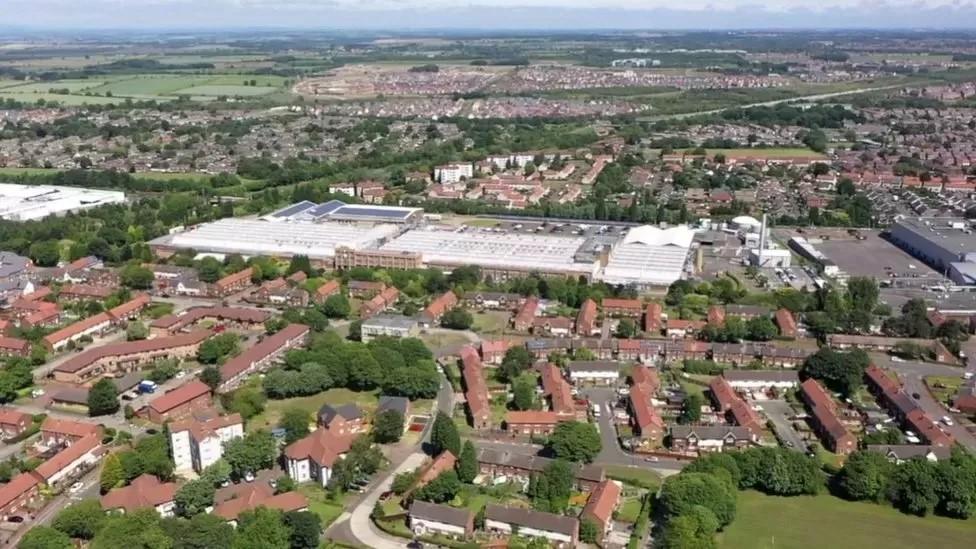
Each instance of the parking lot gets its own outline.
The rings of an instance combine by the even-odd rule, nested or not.
[[[841,270],[851,276],[864,276],[873,277],[883,280],[892,278],[919,279],[942,279],[941,274],[935,271],[922,262],[881,237],[877,231],[861,231],[864,241],[851,237],[836,237],[813,244],[817,249],[836,263]]]

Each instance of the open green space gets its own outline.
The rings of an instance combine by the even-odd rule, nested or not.
[[[472,330],[478,333],[489,335],[502,333],[508,324],[510,313],[503,311],[486,311],[472,314],[473,320]]]
[[[47,93],[50,89],[67,90],[71,92],[76,92],[99,86],[105,83],[101,80],[93,80],[83,79],[67,80],[22,83],[10,87],[6,87],[6,91],[12,93]]]
[[[120,103],[119,99],[108,97],[64,94],[38,93],[11,93],[8,88],[0,91],[0,99],[11,99],[16,101],[32,103],[42,100],[49,103],[56,102],[61,105],[68,106],[97,105]]]
[[[939,517],[919,517],[903,514],[889,506],[858,502],[850,502],[828,495],[789,497],[767,496],[751,490],[739,494],[736,519],[719,537],[719,548],[726,549],[809,549],[828,547],[836,549],[878,547],[889,549],[915,549],[919,547],[966,547],[971,545],[976,532],[976,519],[963,521]]]
[[[309,511],[316,514],[321,518],[323,528],[326,528],[334,522],[343,512],[343,494],[331,494],[313,482],[299,484],[298,491],[307,497],[309,504]]]
[[[268,86],[222,85],[210,85],[208,84],[181,89],[174,92],[178,95],[203,96],[252,96],[263,95],[274,92],[276,88]]]
[[[249,420],[247,426],[248,430],[269,429],[277,427],[278,422],[285,411],[292,408],[299,408],[307,411],[314,417],[324,404],[338,406],[352,403],[356,404],[367,413],[375,409],[378,400],[376,392],[357,392],[342,388],[336,388],[311,396],[267,401],[264,411]]]
[[[606,476],[624,483],[651,489],[655,489],[660,485],[661,479],[660,475],[649,469],[620,465],[608,465],[604,467]]]

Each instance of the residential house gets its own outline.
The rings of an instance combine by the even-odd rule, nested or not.
[[[341,290],[340,280],[332,279],[334,280],[329,280],[322,284],[315,292],[313,297],[313,301],[319,304],[324,303],[330,296],[339,294]]]
[[[670,430],[670,445],[672,450],[680,453],[697,454],[708,452],[719,452],[748,447],[755,440],[751,432],[746,427],[738,426],[714,425],[673,425]]]
[[[528,410],[524,411],[507,411],[505,418],[505,429],[514,436],[547,436],[553,433],[558,422],[574,420],[575,416],[567,416],[553,411]]]
[[[839,419],[835,404],[830,396],[819,382],[811,378],[801,383],[801,394],[811,413],[815,431],[820,435],[826,448],[835,453],[846,454],[854,452],[857,448],[857,438],[851,434]]]
[[[334,433],[327,429],[321,428],[286,447],[284,451],[285,461],[285,467],[289,477],[299,483],[313,481],[324,487],[328,484],[336,460],[348,451],[354,438],[353,436]]]
[[[501,363],[508,350],[513,344],[513,341],[505,340],[482,339],[480,348],[481,352],[482,361],[487,364],[493,364],[497,365]]]
[[[92,423],[54,418],[49,415],[43,422],[40,429],[41,435],[41,444],[47,448],[67,446],[91,434],[100,432],[100,428],[96,425]]]
[[[25,432],[32,425],[32,416],[12,408],[0,408],[0,435],[5,440],[14,438]]]
[[[525,301],[525,297],[519,294],[514,293],[494,292],[483,292],[474,291],[463,294],[463,302],[468,306],[480,309],[497,310],[513,310],[518,308]]]
[[[228,360],[221,367],[221,390],[228,390],[234,388],[248,375],[254,372],[268,368],[281,356],[290,349],[303,346],[310,331],[309,327],[303,324],[290,324],[274,334],[266,336],[256,344],[235,357]]]
[[[577,546],[579,532],[579,521],[575,518],[522,508],[504,507],[498,505],[488,504],[485,510],[485,529],[490,532],[534,538],[543,538],[556,546],[569,548]]]
[[[229,295],[243,290],[252,285],[251,279],[253,275],[253,268],[249,267],[241,271],[226,276],[216,281],[211,287],[211,294],[216,297],[225,297]]]
[[[483,366],[477,352],[472,346],[465,346],[460,353],[462,365],[462,376],[465,386],[465,398],[468,406],[469,418],[476,429],[485,429],[491,425],[491,412],[487,387],[484,377]]]
[[[524,332],[529,330],[533,325],[533,321],[537,313],[539,306],[539,302],[537,298],[529,296],[519,309],[513,320],[513,326],[515,330]]]
[[[642,314],[644,308],[639,300],[633,299],[604,298],[601,303],[601,307],[605,316],[639,318]]]
[[[168,420],[179,420],[190,416],[193,412],[212,407],[211,390],[209,386],[198,380],[192,380],[150,401],[144,412],[145,416],[152,422],[161,424]]]
[[[597,308],[596,302],[589,298],[584,301],[576,318],[576,331],[577,335],[586,336],[591,336],[598,333],[598,327],[596,326]]]
[[[480,473],[492,480],[503,476],[510,480],[514,480],[526,485],[533,474],[541,473],[552,463],[552,459],[530,454],[510,452],[484,448],[478,448],[477,453]],[[603,468],[592,464],[573,464],[574,484],[579,491],[590,491],[606,478]]]
[[[645,385],[634,385],[631,389],[628,397],[631,422],[635,435],[641,439],[643,444],[655,446],[662,444],[666,427],[664,421],[651,402],[651,395]]]
[[[607,479],[600,483],[591,493],[583,510],[580,515],[580,520],[589,520],[598,525],[601,534],[597,540],[605,540],[612,530],[612,523],[613,513],[620,501],[622,490],[621,485],[616,481]]]
[[[780,332],[780,336],[788,338],[796,338],[798,334],[797,324],[794,316],[792,312],[784,308],[779,308],[775,313],[775,320]]]
[[[723,372],[722,376],[734,390],[743,391],[759,391],[764,392],[774,388],[780,390],[786,390],[796,388],[799,384],[798,372],[791,370],[738,370],[728,369]]]
[[[940,461],[945,461],[951,457],[952,449],[946,446],[939,446],[912,444],[902,444],[898,445],[868,445],[866,450],[882,454],[890,461],[897,464],[901,464],[912,459],[922,459],[934,463]]]
[[[474,532],[474,513],[468,509],[462,509],[418,500],[414,500],[409,509],[409,522],[411,531],[417,536],[438,535],[447,536],[456,539],[465,539],[471,537]]]
[[[452,291],[447,291],[433,300],[420,314],[420,324],[425,327],[435,326],[440,320],[442,316],[458,304],[458,300],[456,294]]]
[[[336,406],[329,404],[324,404],[318,412],[317,421],[320,426],[331,431],[340,436],[344,436],[360,434],[367,430],[363,412],[356,404],[350,403],[342,405]]]
[[[123,513],[131,513],[140,509],[153,509],[163,518],[173,516],[176,508],[175,497],[178,487],[176,483],[163,483],[156,476],[149,474],[142,474],[125,487],[113,489],[101,497],[101,506],[106,511],[115,511]]]
[[[660,334],[662,329],[662,323],[663,309],[660,303],[656,302],[651,302],[647,304],[644,315],[644,331],[650,334]]]
[[[577,385],[613,385],[618,382],[620,375],[620,367],[618,363],[606,361],[572,361],[567,365],[566,370],[569,375],[570,381]]]
[[[308,499],[300,493],[294,491],[276,494],[274,489],[267,483],[261,482],[255,482],[247,484],[236,493],[234,498],[217,503],[211,513],[235,525],[240,514],[260,507],[276,510],[286,513],[294,511],[304,511],[308,509]]]

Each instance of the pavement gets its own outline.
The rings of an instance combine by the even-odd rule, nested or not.
[[[800,435],[794,428],[790,419],[795,413],[788,403],[784,400],[762,400],[764,401],[753,401],[758,406],[774,426],[777,436],[785,443],[792,443],[791,448],[796,451],[802,452],[806,451],[806,443]]]
[[[399,549],[407,545],[403,539],[381,532],[375,525],[370,516],[381,495],[390,490],[394,477],[399,473],[414,470],[423,464],[427,458],[422,446],[429,440],[430,432],[434,422],[428,422],[422,437],[414,447],[414,451],[393,466],[388,474],[372,484],[352,510],[340,516],[324,534],[326,538],[378,549]],[[436,410],[451,416],[454,406],[454,393],[449,381],[441,373],[441,386],[436,399]]]
[[[84,499],[97,499],[100,494],[99,478],[101,467],[97,466],[75,482],[81,482],[82,488],[73,493],[65,492],[55,497],[50,501],[35,515],[33,519],[28,521],[10,537],[6,545],[16,547],[25,533],[35,526],[48,524],[63,508],[70,504],[76,503]]]

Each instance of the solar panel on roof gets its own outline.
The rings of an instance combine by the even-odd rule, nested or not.
[[[316,203],[306,200],[284,208],[273,213],[272,216],[278,218],[292,216],[312,208],[316,207]]]
[[[412,212],[407,210],[398,210],[382,208],[367,208],[345,205],[334,211],[333,215],[366,217],[379,218],[402,219],[407,217]]]
[[[313,209],[309,210],[305,213],[317,219],[325,216],[345,206],[345,203],[337,200],[332,200],[318,205]]]

